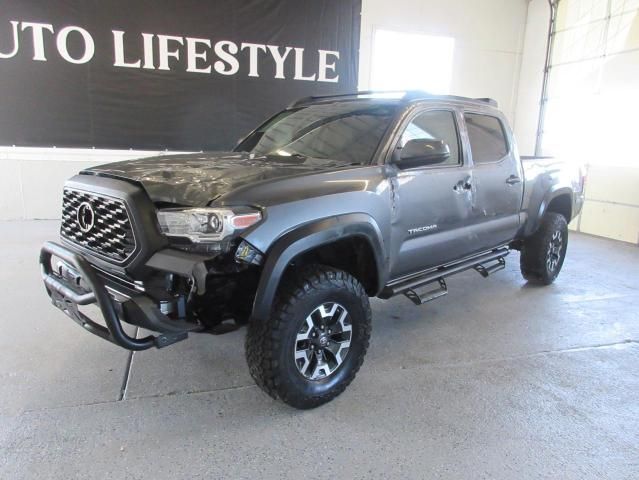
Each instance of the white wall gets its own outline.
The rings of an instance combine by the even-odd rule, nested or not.
[[[528,0],[363,0],[362,13],[359,77],[360,89],[365,90],[369,87],[374,31],[378,28],[431,35],[449,36],[455,38],[455,45],[451,94],[475,97],[491,97],[497,100],[501,108],[512,122],[515,118],[515,109],[527,11]],[[428,57],[415,60],[428,63]]]
[[[611,168],[599,165],[593,165],[588,168],[588,178],[586,186],[586,199],[582,213],[574,228],[589,234],[611,238],[639,245],[639,190],[637,186],[639,182],[639,167],[617,167]]]
[[[537,130],[538,126],[539,110],[543,81],[546,56],[547,39],[550,16],[550,9],[547,0],[531,0],[529,3],[525,31],[524,43],[515,110],[516,116],[513,126],[519,149],[520,155],[534,155]]]
[[[61,209],[61,194],[64,181],[85,168],[105,163],[160,154],[165,152],[121,150],[35,148],[0,147],[0,216],[0,220],[15,219],[48,219],[59,218]]]

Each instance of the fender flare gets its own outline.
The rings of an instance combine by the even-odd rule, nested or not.
[[[378,276],[376,294],[384,287],[386,267],[384,244],[380,229],[372,217],[363,213],[356,213],[330,217],[303,225],[279,237],[268,250],[265,263],[260,276],[252,311],[252,317],[261,320],[266,320],[270,315],[277,291],[286,268],[296,257],[314,248],[348,237],[360,237],[366,239],[370,244],[374,254]]]
[[[537,231],[541,223],[541,220],[546,212],[547,208],[554,199],[562,195],[568,195],[571,199],[571,209],[574,208],[574,199],[573,197],[574,193],[570,187],[563,186],[556,186],[549,190],[542,200],[536,217],[533,222],[531,228],[528,233],[532,234]]]

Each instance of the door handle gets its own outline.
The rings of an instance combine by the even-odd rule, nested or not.
[[[470,191],[472,188],[472,184],[469,178],[465,180],[460,180],[453,188],[456,192],[461,193],[464,191]]]
[[[512,175],[506,179],[506,183],[509,185],[513,185],[521,182],[521,178],[515,175]]]

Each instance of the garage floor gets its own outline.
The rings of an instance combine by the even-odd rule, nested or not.
[[[56,221],[0,222],[1,285],[0,386],[0,479],[63,478],[367,478],[639,478],[639,247],[573,233],[564,270],[555,285],[545,288],[528,286],[519,275],[517,254],[510,256],[507,269],[486,280],[471,272],[449,280],[450,295],[418,309],[402,296],[386,302],[373,300],[374,323],[373,338],[367,359],[355,382],[336,401],[313,411],[296,411],[267,397],[252,383],[244,362],[243,330],[219,337],[200,335],[166,349],[131,354],[86,333],[50,305],[41,284],[37,264],[38,246],[46,239],[56,238]]]

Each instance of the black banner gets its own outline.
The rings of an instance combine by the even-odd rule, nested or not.
[[[0,0],[0,145],[200,150],[227,149],[256,125],[297,98],[315,94],[330,94],[357,90],[357,77],[361,0],[50,0],[44,1]]]

